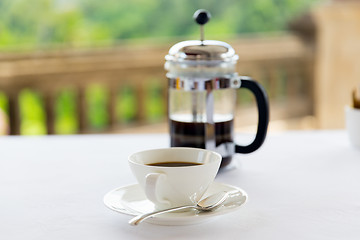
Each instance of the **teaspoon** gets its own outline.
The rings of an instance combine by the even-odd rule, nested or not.
[[[230,192],[223,191],[209,196],[205,198],[200,201],[195,205],[189,205],[176,207],[157,211],[149,213],[142,214],[137,216],[133,218],[129,221],[129,224],[135,226],[137,225],[146,219],[163,213],[171,212],[179,210],[187,209],[191,209],[192,208],[201,211],[212,211],[220,207],[229,196]]]

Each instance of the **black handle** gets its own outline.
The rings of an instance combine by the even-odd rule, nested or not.
[[[255,138],[253,142],[246,146],[242,146],[238,145],[235,146],[235,153],[250,153],[258,149],[263,143],[266,137],[268,127],[269,119],[269,107],[268,98],[266,92],[262,86],[258,83],[252,79],[248,77],[240,77],[241,83],[240,88],[245,88],[250,90],[255,96],[257,104],[258,112],[258,123],[257,132]]]

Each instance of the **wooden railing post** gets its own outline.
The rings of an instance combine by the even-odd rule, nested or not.
[[[86,129],[86,119],[85,106],[86,108],[85,99],[85,87],[80,85],[77,89],[77,101],[78,127],[78,132],[80,133],[84,133]]]
[[[20,117],[18,101],[18,92],[13,90],[14,91],[8,92],[8,93],[9,111],[10,132],[10,135],[19,135],[20,133]]]
[[[45,112],[46,116],[47,133],[50,134],[55,134],[55,119],[54,115],[55,107],[55,98],[56,100],[55,92],[51,90],[47,90],[49,91],[43,92],[42,93],[44,101]]]
[[[116,85],[111,83],[109,84],[108,85],[108,94],[109,92],[108,104],[109,120],[108,124],[111,130],[116,128],[116,123],[117,125],[115,110],[116,112],[116,98],[117,92],[118,90]]]

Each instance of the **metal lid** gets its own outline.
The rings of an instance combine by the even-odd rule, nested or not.
[[[202,40],[192,40],[180,42],[176,44],[170,48],[169,53],[165,58],[167,61],[183,63],[190,61],[194,61],[198,64],[204,63],[205,64],[209,64],[209,61],[216,63],[225,62],[232,62],[238,60],[238,55],[236,55],[234,49],[228,44],[222,41],[208,40],[200,41]]]
[[[230,76],[235,73],[235,68],[238,57],[235,53],[234,49],[228,44],[222,41],[208,40],[204,40],[204,24],[208,22],[211,16],[208,11],[201,9],[195,12],[194,17],[195,21],[200,25],[200,40],[193,40],[180,42],[171,47],[168,54],[166,57],[165,68],[168,72],[167,76],[171,77],[210,78],[224,76]]]
[[[238,60],[238,56],[235,53],[234,49],[228,44],[224,42],[212,40],[204,40],[204,25],[211,19],[211,14],[207,11],[203,9],[200,9],[195,12],[193,17],[196,22],[200,25],[200,40],[183,41],[176,44],[170,48],[169,53],[165,58],[170,64],[177,64],[175,63],[186,64],[196,66],[202,65],[211,66],[217,65],[223,63],[234,63]]]

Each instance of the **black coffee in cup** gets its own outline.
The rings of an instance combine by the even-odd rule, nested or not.
[[[157,163],[145,164],[149,166],[164,167],[182,167],[195,166],[202,165],[202,163],[188,162],[159,162]]]

